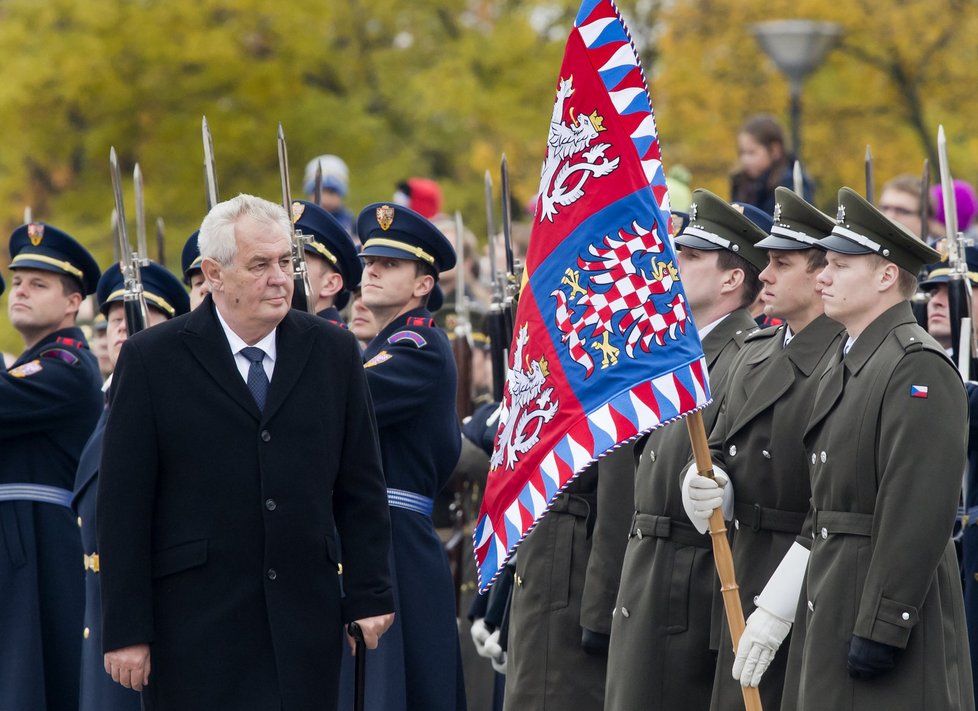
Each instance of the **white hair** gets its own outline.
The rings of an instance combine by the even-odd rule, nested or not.
[[[235,227],[240,219],[250,218],[260,223],[277,226],[286,235],[290,235],[291,227],[288,216],[283,206],[252,195],[240,194],[233,198],[215,205],[204,219],[200,227],[198,238],[198,244],[201,257],[212,259],[225,267],[230,265],[237,253],[237,246],[235,236]]]

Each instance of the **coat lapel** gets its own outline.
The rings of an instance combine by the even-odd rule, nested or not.
[[[790,388],[796,379],[795,369],[784,352],[772,353],[767,367],[752,367],[744,376],[744,386],[749,395],[743,408],[728,433],[730,437],[778,401]],[[774,343],[768,344],[781,351],[780,338],[776,336]]]
[[[215,313],[212,299],[209,294],[200,306],[190,314],[181,333],[188,348],[211,378],[237,403],[258,420],[261,414],[245,382],[237,368],[226,337]]]
[[[310,354],[314,340],[313,324],[303,326],[291,311],[279,325],[276,337],[277,357],[262,418],[263,421],[268,421],[282,405],[298,381]]]

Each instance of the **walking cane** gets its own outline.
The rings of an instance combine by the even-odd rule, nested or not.
[[[366,645],[362,630],[356,622],[351,622],[348,626],[348,634],[355,640],[355,674],[354,711],[363,711],[364,707],[365,667]]]
[[[735,651],[745,628],[745,621],[734,570],[731,550],[726,534],[726,526],[720,509],[714,509],[709,522],[714,554],[714,559],[721,585],[721,592],[733,646]],[[713,478],[712,463],[702,413],[698,411],[686,418],[687,425],[698,473],[703,476]],[[762,711],[759,691],[756,687],[741,687],[746,711]]]

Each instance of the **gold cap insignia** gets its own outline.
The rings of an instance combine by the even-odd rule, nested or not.
[[[29,223],[27,230],[30,241],[33,246],[37,246],[42,242],[44,231],[44,225],[40,223]]]
[[[394,215],[394,208],[388,205],[384,205],[376,209],[376,218],[382,230],[387,231],[393,223]]]
[[[305,206],[302,202],[294,201],[291,206],[292,216],[292,220],[293,224],[298,222],[305,210]]]

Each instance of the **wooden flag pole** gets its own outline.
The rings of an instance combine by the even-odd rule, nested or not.
[[[733,564],[731,549],[726,534],[727,528],[720,508],[714,510],[709,520],[710,535],[712,540],[715,564],[721,584],[721,591],[728,625],[735,652],[745,628],[745,621]],[[702,476],[713,478],[712,464],[702,412],[698,411],[686,417],[687,426],[698,473]],[[763,711],[758,688],[754,687],[742,687],[745,706],[747,711]]]

